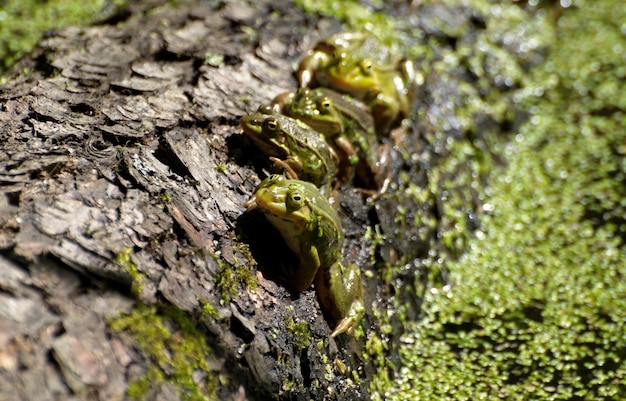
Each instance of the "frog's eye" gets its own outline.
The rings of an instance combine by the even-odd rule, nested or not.
[[[271,132],[276,132],[279,128],[279,124],[277,120],[273,118],[268,118],[264,121],[263,125],[264,129],[265,129]]]
[[[297,189],[292,189],[287,193],[286,206],[289,211],[297,210],[301,208],[304,202],[304,197],[301,191]]]
[[[365,59],[360,64],[362,72],[367,75],[370,75],[372,72],[373,68],[373,64],[371,60],[367,59]]]
[[[320,111],[327,112],[331,109],[332,105],[331,100],[328,98],[324,98],[320,100],[319,107]]]
[[[333,51],[330,54],[330,60],[329,65],[334,65],[339,63],[346,57],[346,53],[342,52],[338,49]]]

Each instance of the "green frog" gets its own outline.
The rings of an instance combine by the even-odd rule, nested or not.
[[[355,265],[343,266],[341,252],[343,240],[343,232],[338,214],[316,187],[309,182],[290,179],[282,175],[275,174],[268,177],[257,186],[254,194],[244,205],[247,211],[259,209],[273,226],[280,232],[286,244],[299,257],[299,265],[288,279],[295,291],[304,291],[314,282],[318,298],[323,309],[331,318],[338,322],[330,335],[334,337],[342,333],[351,333],[363,314],[362,288],[359,268]]]
[[[257,112],[241,118],[240,125],[244,131],[261,151],[266,154],[273,163],[283,168],[288,178],[295,179],[301,179],[312,183],[319,188],[326,196],[330,195],[332,181],[336,174],[338,159],[336,153],[327,143],[323,135],[298,120],[278,114],[266,114]]]
[[[379,134],[385,134],[399,123],[408,114],[415,75],[414,63],[400,56],[395,50],[383,45],[370,35],[360,32],[341,32],[320,41],[308,51],[300,63],[297,73],[297,77],[301,87],[325,86],[351,95],[365,102],[371,107]]]
[[[387,190],[391,179],[391,170],[389,162],[391,149],[387,144],[379,145],[376,137],[374,120],[367,105],[362,102],[347,95],[343,95],[333,90],[321,87],[313,89],[301,88],[296,92],[288,92],[278,95],[269,106],[261,106],[260,109],[267,112],[282,113],[302,121],[325,136],[340,158],[339,174],[340,178],[350,177],[353,165],[356,169],[356,173],[367,188],[375,188],[374,192],[362,190],[373,194],[373,198],[377,198]]]

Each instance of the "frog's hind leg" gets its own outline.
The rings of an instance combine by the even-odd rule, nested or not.
[[[375,187],[377,189],[357,188],[356,190],[368,196],[366,203],[371,204],[387,192],[391,183],[393,174],[392,161],[392,147],[387,143],[386,143],[379,146],[377,150],[377,157],[374,169],[370,169],[363,177],[359,176],[362,181],[369,180],[370,182],[366,183],[366,185]]]
[[[360,269],[357,265],[351,264],[344,268],[339,261],[327,269],[320,269],[317,274],[314,282],[319,301],[326,314],[327,314],[334,320],[338,322],[331,333],[331,337],[335,337],[340,334],[344,333],[351,334],[359,322],[364,312]]]

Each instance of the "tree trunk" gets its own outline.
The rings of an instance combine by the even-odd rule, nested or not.
[[[315,41],[341,29],[333,19],[312,19],[289,2],[256,2],[253,6],[234,0],[215,4],[186,4],[118,15],[101,24],[51,33],[14,69],[12,78],[0,91],[0,331],[0,400],[114,400],[136,395],[161,400],[216,398],[237,399],[369,399],[369,383],[379,366],[364,355],[369,333],[379,333],[380,325],[369,306],[393,310],[400,299],[407,317],[417,319],[421,295],[434,275],[422,268],[429,261],[459,256],[465,244],[446,245],[441,234],[455,224],[444,211],[446,199],[455,192],[467,236],[475,229],[480,202],[472,181],[458,181],[475,173],[467,159],[435,179],[427,172],[450,154],[450,142],[468,139],[447,101],[459,97],[458,83],[465,71],[444,77],[431,72],[418,90],[412,114],[436,118],[413,118],[394,160],[394,192],[370,206],[350,184],[342,188],[340,211],[345,232],[344,259],[364,270],[366,315],[362,323],[366,338],[342,335],[331,340],[329,322],[321,312],[313,288],[298,294],[290,293],[274,273],[295,260],[276,231],[258,214],[244,212],[243,204],[266,173],[267,162],[241,134],[238,119],[279,93],[296,88],[292,66]],[[379,336],[387,341],[384,357],[395,362],[402,323],[392,318],[391,331]],[[435,5],[416,22],[428,32],[428,19],[443,15]],[[471,12],[462,9],[451,23],[471,24]],[[416,11],[395,4],[396,13],[407,22]],[[385,238],[363,235],[377,226]],[[447,37],[433,28],[428,35]],[[483,127],[493,128],[492,122],[484,118]],[[181,372],[186,365],[192,370],[186,377]],[[443,129],[432,120],[448,122]],[[415,187],[427,195],[416,197]],[[484,142],[474,137],[475,148]],[[445,282],[445,270],[437,272]]]

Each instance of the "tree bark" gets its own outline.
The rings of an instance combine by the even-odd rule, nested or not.
[[[119,15],[104,23],[51,33],[14,70],[12,78],[0,92],[0,399],[23,400],[85,399],[94,400],[125,399],[128,384],[142,378],[154,362],[135,336],[112,329],[109,323],[143,305],[174,305],[191,319],[212,349],[209,375],[221,375],[220,399],[369,399],[368,385],[377,368],[362,355],[367,339],[347,336],[329,339],[330,328],[311,289],[292,295],[272,273],[294,261],[278,234],[258,215],[244,213],[243,206],[269,166],[241,134],[238,119],[279,93],[296,88],[292,66],[316,40],[341,29],[333,19],[311,19],[289,2],[242,2],[234,0],[212,5],[187,4]],[[394,188],[398,196],[383,198],[372,207],[349,185],[343,188],[340,210],[346,237],[344,259],[372,272],[365,277],[365,305],[391,306],[400,294],[411,318],[419,316],[420,290],[427,274],[420,270],[425,260],[459,253],[441,245],[441,232],[452,223],[441,217],[443,193],[459,190],[463,216],[474,222],[481,202],[468,184],[444,188],[444,178],[473,174],[469,163],[461,163],[434,184],[426,169],[449,154],[448,140],[468,135],[455,126],[456,116],[443,102],[458,96],[458,76],[443,78],[432,72],[418,92],[413,111],[423,110],[449,122],[443,131],[428,120],[415,120],[407,130],[403,152],[396,148]],[[166,381],[155,382],[146,399],[181,400],[180,392]],[[397,320],[389,337],[388,359],[396,358],[401,325]],[[388,239],[377,245],[363,232],[377,224]],[[284,322],[308,322],[310,340],[303,343],[303,334]],[[404,190],[410,185],[432,189],[422,201]],[[405,265],[404,273],[383,280],[384,266]],[[378,322],[368,309],[363,323],[366,331],[376,330]],[[437,221],[432,225],[409,224],[417,218]],[[455,24],[467,24],[472,14],[466,11]],[[343,367],[361,377],[356,381]],[[240,272],[250,271],[252,282]]]

